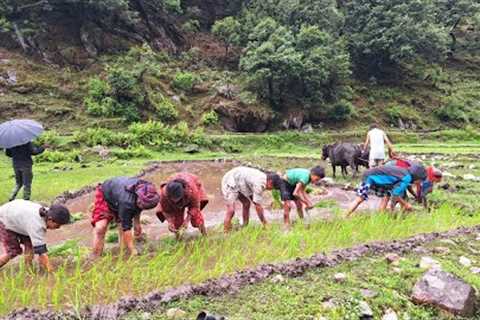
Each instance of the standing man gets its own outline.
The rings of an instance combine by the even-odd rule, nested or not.
[[[93,253],[93,257],[97,257],[101,255],[103,251],[105,238],[109,223],[114,220],[118,223],[119,237],[121,249],[126,246],[132,256],[137,254],[134,244],[134,236],[131,229],[135,227],[135,237],[140,237],[142,233],[140,221],[140,215],[143,210],[147,210],[155,208],[159,202],[159,195],[155,187],[152,183],[137,178],[117,177],[106,181],[102,184],[98,185],[95,194],[95,201],[93,210],[91,223],[94,228]]]
[[[6,150],[6,155],[11,158],[15,175],[16,185],[11,194],[9,201],[14,200],[22,187],[24,188],[23,195],[23,200],[30,200],[31,196],[31,187],[33,178],[33,174],[32,169],[33,165],[32,156],[38,155],[44,152],[45,149],[42,147],[38,147],[34,146],[30,141],[29,143],[22,145],[13,147]]]
[[[379,128],[378,124],[375,123],[370,126],[370,131],[368,132],[363,151],[366,152],[367,148],[370,147],[369,158],[369,164],[370,168],[376,167],[384,164],[385,160],[385,145],[386,143],[390,152],[393,152],[393,147],[387,136],[385,132]]]
[[[222,180],[222,192],[227,203],[227,209],[224,224],[224,232],[227,233],[231,230],[231,222],[235,213],[235,203],[238,199],[242,205],[243,226],[247,226],[249,222],[251,202],[254,205],[258,216],[263,225],[266,226],[267,222],[264,215],[264,209],[261,203],[263,199],[263,192],[266,190],[272,190],[274,186],[278,186],[282,183],[279,175],[272,173],[265,173],[257,169],[241,166],[233,169],[226,173]]]
[[[195,175],[185,172],[174,175],[167,179],[167,182],[161,185],[160,190],[160,201],[156,211],[156,215],[161,222],[167,221],[169,230],[174,233],[179,240],[181,231],[187,228],[189,223],[194,227],[199,229],[202,235],[206,236],[207,234],[202,211],[209,201],[200,179]]]

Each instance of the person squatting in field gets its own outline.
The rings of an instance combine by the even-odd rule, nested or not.
[[[118,223],[120,247],[123,249],[126,246],[131,255],[138,255],[134,245],[134,236],[131,230],[134,225],[135,231],[135,237],[141,237],[142,233],[140,221],[140,215],[142,211],[152,209],[156,207],[160,199],[155,186],[151,183],[138,178],[117,177],[106,181],[97,186],[95,193],[95,200],[91,219],[91,223],[94,228],[93,251],[93,257],[97,257],[101,255],[104,247],[105,237],[109,223],[114,220]]]
[[[155,212],[158,218],[162,223],[167,221],[169,230],[174,234],[178,240],[183,230],[187,228],[189,223],[194,227],[199,229],[203,236],[207,235],[204,219],[202,211],[209,202],[202,183],[196,175],[185,172],[176,174],[167,179],[166,183],[160,185],[160,201]]]
[[[53,271],[48,258],[48,251],[45,238],[47,229],[57,229],[70,222],[70,214],[68,209],[61,205],[54,205],[48,208],[36,203],[25,200],[15,200],[0,206],[0,241],[3,246],[4,254],[0,256],[0,268],[15,257],[24,253],[25,257],[25,262],[28,267],[32,267],[33,258],[36,253],[39,257],[39,264],[48,272]],[[23,251],[21,245],[23,245]]]
[[[290,227],[290,211],[292,206],[292,202],[296,204],[298,216],[302,219],[304,219],[304,208],[309,209],[313,207],[313,204],[306,192],[306,187],[311,183],[316,184],[325,177],[325,172],[324,168],[320,166],[316,166],[310,170],[299,168],[287,170],[283,178],[283,184],[280,189],[281,199],[283,203],[284,213],[284,223],[286,227]]]
[[[428,177],[425,169],[421,164],[414,163],[407,169],[401,168],[394,166],[381,166],[367,170],[363,175],[361,184],[357,190],[357,198],[352,204],[347,213],[347,218],[357,209],[360,204],[368,199],[368,194],[370,190],[375,191],[376,195],[382,198],[380,210],[385,210],[390,200],[392,200],[391,205],[392,212],[398,202],[404,210],[408,211],[412,210],[412,206],[406,201],[403,198],[408,187],[412,184],[423,181]]]
[[[232,229],[232,220],[235,213],[235,204],[238,200],[242,205],[243,226],[247,226],[249,222],[251,202],[253,203],[260,221],[266,227],[267,221],[264,215],[264,209],[262,203],[264,190],[280,189],[282,184],[282,179],[278,174],[272,173],[266,173],[254,168],[240,166],[228,171],[223,177],[221,186],[223,195],[226,202],[226,213],[224,223],[224,232],[227,233]]]

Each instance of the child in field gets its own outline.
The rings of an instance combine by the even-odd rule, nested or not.
[[[14,200],[0,207],[0,240],[4,249],[4,253],[0,257],[0,268],[16,256],[20,255],[24,252],[25,256],[25,262],[28,267],[32,266],[34,254],[39,255],[39,263],[46,271],[51,272],[52,268],[49,262],[47,246],[45,240],[47,229],[57,229],[70,222],[70,214],[68,209],[61,205],[54,205],[49,208],[43,207],[42,205],[26,200]],[[24,245],[24,250],[20,246]]]
[[[367,170],[363,175],[362,182],[357,191],[357,198],[352,204],[347,214],[347,217],[351,215],[357,209],[360,204],[368,199],[368,194],[370,190],[376,191],[377,196],[382,197],[382,202],[380,206],[380,210],[385,210],[391,198],[392,198],[392,204],[391,209],[393,210],[396,204],[399,203],[405,211],[410,211],[413,207],[403,199],[404,194],[409,186],[414,183],[423,181],[426,177],[426,171],[424,167],[418,164],[413,164],[407,169],[405,169],[394,166],[382,166]]]
[[[122,249],[125,245],[132,256],[137,254],[134,244],[134,236],[131,230],[134,225],[135,229],[135,237],[140,237],[142,233],[140,221],[140,215],[143,210],[147,210],[155,208],[159,201],[159,195],[156,190],[156,187],[151,183],[138,178],[116,177],[98,185],[95,194],[95,201],[93,210],[91,223],[94,228],[93,253],[93,257],[97,257],[101,255],[103,251],[105,238],[109,223],[114,220],[118,223],[120,244]]]
[[[306,187],[311,183],[316,184],[325,177],[325,172],[324,168],[320,166],[316,166],[310,170],[299,168],[287,170],[283,178],[284,182],[284,187],[280,189],[281,193],[281,200],[283,201],[284,211],[284,223],[286,227],[290,227],[290,211],[292,206],[292,202],[294,202],[297,208],[297,212],[300,218],[304,219],[304,206],[308,209],[312,208],[313,205],[306,191]]]
[[[266,173],[257,169],[241,166],[233,169],[226,173],[222,180],[222,192],[227,203],[227,210],[224,223],[224,230],[227,234],[231,229],[231,222],[235,213],[235,203],[238,199],[242,205],[243,219],[243,226],[248,225],[249,221],[251,202],[255,207],[258,216],[263,225],[266,226],[267,222],[264,216],[264,210],[262,205],[263,193],[266,190],[271,190],[282,183],[279,175],[272,173]]]
[[[199,229],[202,234],[206,237],[207,233],[202,212],[201,212],[208,203],[208,199],[200,179],[195,175],[186,172],[176,174],[167,179],[167,182],[161,185],[160,190],[161,199],[156,211],[156,215],[161,222],[167,221],[169,230],[174,233],[178,240],[181,230],[187,228],[189,223],[194,227]]]

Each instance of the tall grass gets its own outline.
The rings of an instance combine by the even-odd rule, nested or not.
[[[347,221],[339,217],[329,221],[317,221],[308,225],[298,224],[288,233],[283,232],[279,225],[272,225],[266,231],[258,226],[250,226],[226,236],[221,235],[220,231],[215,231],[207,238],[201,238],[189,241],[177,242],[169,238],[158,243],[155,252],[127,260],[110,254],[91,266],[86,266],[81,250],[75,251],[68,261],[59,262],[56,272],[48,276],[30,273],[21,266],[11,266],[0,273],[0,314],[5,314],[14,309],[22,307],[59,308],[70,306],[80,309],[83,305],[110,302],[126,295],[140,295],[152,290],[162,289],[187,283],[197,283],[213,277],[217,277],[258,264],[282,261],[299,257],[306,257],[319,252],[325,252],[369,241],[399,239],[423,232],[441,231],[463,226],[470,226],[480,223],[480,217],[476,216],[470,217],[461,215],[459,211],[448,205],[444,205],[431,214],[424,213],[412,214],[402,218],[396,218],[387,214],[359,215]]]

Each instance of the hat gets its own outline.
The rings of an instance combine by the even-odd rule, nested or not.
[[[135,193],[137,196],[137,204],[141,210],[146,210],[151,209],[157,206],[160,200],[160,197],[157,191],[155,186],[150,182],[142,181],[135,186]]]

